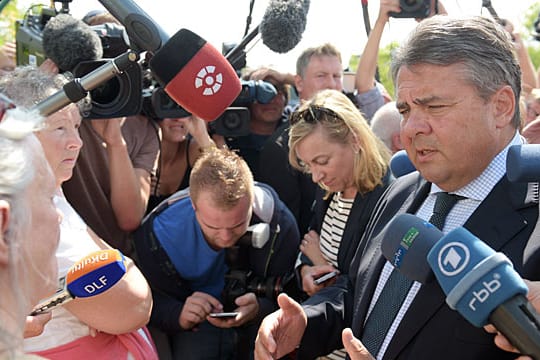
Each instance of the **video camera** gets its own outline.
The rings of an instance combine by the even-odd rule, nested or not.
[[[394,12],[390,12],[390,16],[397,18],[419,18],[419,19],[428,17],[430,13],[430,0],[400,0],[400,4],[401,12],[398,13]],[[435,7],[437,10],[437,0],[435,2]]]
[[[247,106],[256,101],[263,103],[269,103],[277,94],[277,90],[271,83],[260,80],[241,80],[242,90],[233,103],[226,110],[222,115],[208,124],[210,132],[227,137],[235,137],[248,135],[250,131],[249,125],[250,117],[250,112]],[[144,93],[143,112],[152,119],[175,118],[187,117],[191,114],[177,104],[158,86],[155,84],[151,86],[151,90]]]
[[[143,79],[146,73],[151,73],[145,63],[135,63],[105,83],[90,91],[92,106],[89,112],[84,114],[84,118],[93,119],[103,119],[135,115],[141,112],[143,101]],[[42,5],[32,6],[26,13],[23,19],[16,22],[16,53],[17,65],[26,65],[39,66],[46,58],[43,46],[43,30],[50,19],[60,14],[69,14],[69,4],[72,0],[54,0],[54,2],[63,4],[59,10],[54,7],[46,7]],[[95,61],[82,61],[71,71],[74,77],[80,78],[94,70],[110,60],[130,49],[128,37],[123,26],[113,23],[89,26],[100,38],[103,51],[103,58]]]
[[[235,301],[236,298],[249,292],[253,292],[256,296],[266,298],[274,301],[280,293],[285,292],[290,296],[296,299],[301,299],[303,295],[298,289],[294,272],[281,276],[257,276],[250,268],[249,256],[250,248],[261,249],[264,247],[272,235],[269,224],[263,223],[259,223],[249,227],[247,232],[239,239],[235,245],[226,249],[225,258],[226,263],[229,268],[229,272],[225,276],[225,285],[222,294],[222,298],[224,307],[224,311],[232,311],[236,308]]]

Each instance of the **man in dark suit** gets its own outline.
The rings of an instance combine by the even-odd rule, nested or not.
[[[261,325],[256,343],[255,359],[279,358],[297,348],[298,359],[311,359],[340,346],[342,341],[352,359],[509,359],[516,356],[498,349],[493,342],[493,335],[473,326],[445,303],[445,295],[437,282],[424,284],[413,282],[399,302],[390,327],[382,332],[380,345],[365,348],[362,341],[372,336],[369,318],[379,298],[384,298],[386,284],[391,282],[392,266],[381,254],[382,229],[398,213],[409,212],[425,220],[430,219],[438,193],[455,194],[461,198],[450,211],[441,228],[444,234],[462,225],[494,249],[507,255],[521,276],[533,280],[540,279],[539,239],[530,236],[534,229],[538,216],[537,194],[530,192],[528,183],[510,183],[506,177],[506,156],[509,146],[523,142],[518,132],[520,117],[518,106],[521,84],[521,71],[512,53],[513,47],[503,29],[491,19],[479,17],[456,19],[444,16],[438,16],[422,21],[394,57],[392,67],[393,78],[396,85],[397,107],[402,115],[401,140],[412,162],[419,171],[397,179],[383,197],[373,214],[363,239],[369,241],[364,250],[356,254],[347,278],[343,277],[300,305],[283,295],[278,299],[281,309],[267,317]]]

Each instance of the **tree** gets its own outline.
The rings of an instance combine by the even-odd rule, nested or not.
[[[4,44],[5,42],[10,41],[15,42],[15,25],[17,20],[23,19],[24,14],[25,10],[20,7],[18,0],[14,0],[8,1],[2,0],[4,1],[0,1],[0,6],[5,5],[0,12],[0,46]]]

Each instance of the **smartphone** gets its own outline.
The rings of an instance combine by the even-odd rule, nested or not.
[[[217,318],[232,318],[236,317],[239,313],[240,312],[222,312],[218,313],[210,313],[210,317]]]
[[[314,280],[315,285],[319,285],[332,278],[333,278],[338,275],[338,271],[334,271],[327,273]]]

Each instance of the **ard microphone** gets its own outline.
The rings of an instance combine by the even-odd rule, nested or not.
[[[384,256],[394,267],[409,279],[425,284],[433,280],[434,276],[432,271],[426,260],[427,255],[433,246],[444,234],[432,224],[412,214],[401,214],[394,217],[390,223],[385,227],[381,249]]]
[[[52,310],[55,307],[65,303],[75,298],[81,298],[94,296],[103,293],[113,286],[123,277],[126,272],[126,268],[125,259],[121,252],[115,249],[95,251],[72,265],[65,278],[60,279],[60,287],[56,293],[51,297],[42,302],[32,311],[31,315],[35,315]]]
[[[514,145],[509,148],[506,161],[508,179],[512,182],[535,182],[540,181],[540,144],[524,144],[522,145]]]
[[[295,47],[300,41],[306,26],[307,18],[307,12],[309,8],[309,0],[271,0],[264,14],[261,22],[259,26],[259,30],[264,44],[273,51],[279,53],[286,53]]]
[[[451,308],[456,310],[467,320],[475,326],[480,327],[491,323],[523,354],[531,356],[536,359],[540,359],[540,316],[526,298],[528,288],[517,272],[513,269],[512,262],[503,254],[495,251],[464,228],[460,227],[455,229],[444,236],[436,243],[428,254],[427,259],[440,285],[447,296],[446,301]]]
[[[101,39],[91,27],[83,22],[67,14],[59,14],[50,19],[45,26],[42,35],[42,43],[45,56],[53,61],[62,72],[67,71],[72,71],[81,61],[92,61],[101,59],[103,55],[103,51]]]
[[[189,112],[207,121],[213,121],[230,106],[239,94],[242,88],[235,70],[220,52],[210,44],[194,33],[186,29],[181,29],[151,58],[149,65],[155,78],[161,85],[169,97]]]
[[[405,150],[398,150],[392,157],[390,161],[390,169],[392,173],[396,178],[410,173],[417,170],[408,156]]]

